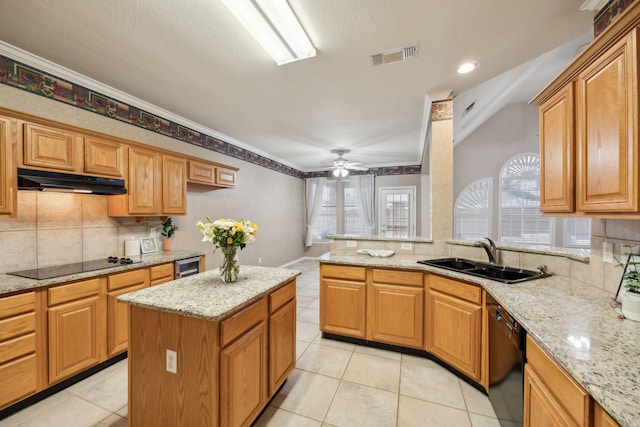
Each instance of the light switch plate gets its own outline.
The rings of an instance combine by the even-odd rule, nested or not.
[[[608,242],[603,242],[602,252],[603,254],[603,262],[608,263],[613,263],[613,244]]]
[[[401,243],[401,250],[411,250],[413,249],[413,245],[410,243]]]
[[[357,243],[358,242],[354,241],[349,240],[351,241],[346,241],[346,246],[349,248],[353,248],[357,247]]]

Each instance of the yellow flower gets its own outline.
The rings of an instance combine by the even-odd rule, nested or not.
[[[234,222],[234,225],[233,225],[236,230],[237,231],[241,232],[244,231],[243,224],[240,222]]]

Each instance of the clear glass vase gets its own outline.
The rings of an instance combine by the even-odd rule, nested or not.
[[[223,263],[220,269],[220,276],[223,282],[226,283],[236,282],[239,276],[240,268],[239,259],[237,255],[238,246],[229,246],[227,247],[222,247],[220,248],[223,254]]]

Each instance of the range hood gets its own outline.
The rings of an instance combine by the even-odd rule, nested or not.
[[[31,190],[46,191],[69,192],[88,193],[106,195],[126,194],[125,181],[120,179],[90,176],[70,174],[18,168],[18,190]]]

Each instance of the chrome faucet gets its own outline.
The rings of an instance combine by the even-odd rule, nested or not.
[[[497,249],[495,244],[490,238],[486,237],[487,243],[483,241],[476,241],[473,246],[482,247],[486,251],[489,261],[492,265],[496,263],[497,255]]]

